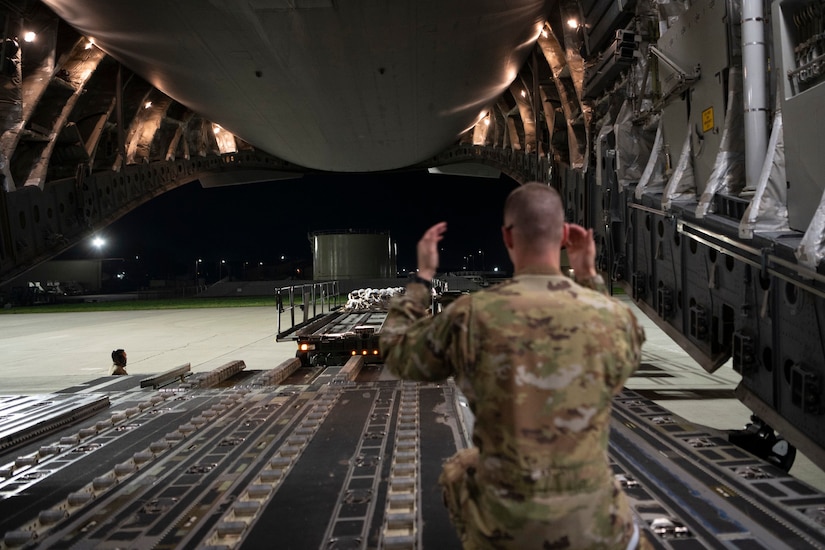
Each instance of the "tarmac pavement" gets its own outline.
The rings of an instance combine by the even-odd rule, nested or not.
[[[128,363],[126,369],[130,375],[141,376],[160,373],[189,362],[192,372],[208,371],[234,360],[244,360],[247,370],[270,369],[295,356],[296,347],[293,341],[276,342],[278,317],[275,307],[241,307],[237,308],[218,308],[58,313],[0,314],[0,393],[20,395],[54,392],[111,373],[111,351],[122,347],[128,354]]]

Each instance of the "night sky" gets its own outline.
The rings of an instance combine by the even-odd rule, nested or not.
[[[245,262],[251,264],[285,262],[310,264],[311,251],[308,233],[319,230],[386,230],[397,244],[399,270],[414,269],[416,241],[431,224],[444,220],[450,225],[443,243],[441,269],[511,269],[500,235],[501,215],[504,198],[517,184],[506,176],[494,179],[429,174],[425,171],[403,173],[314,175],[299,179],[207,189],[195,182],[170,191],[134,210],[99,233],[107,242],[99,254],[108,258],[138,259],[150,278],[174,278],[193,273],[196,260],[200,257],[206,278],[216,279],[221,259],[236,267]],[[63,256],[67,258],[92,257],[96,252],[84,241]]]

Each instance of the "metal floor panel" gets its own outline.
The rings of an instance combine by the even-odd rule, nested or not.
[[[251,389],[134,391],[111,392],[112,408],[34,443],[0,455],[0,461],[12,460],[0,482],[0,527],[3,548],[45,546],[53,548],[170,548],[197,547],[236,548],[269,546],[275,525],[290,526],[276,531],[280,546],[292,548],[421,547],[422,540],[457,541],[437,490],[420,491],[421,483],[434,484],[442,461],[456,451],[459,436],[451,384],[427,385],[380,381],[331,384],[334,372],[327,372],[308,385]],[[397,526],[388,527],[387,518],[393,513],[388,504],[403,491],[415,501],[416,516],[407,524],[405,537],[397,537]],[[85,402],[85,394],[62,394],[65,399]],[[434,410],[420,411],[421,403]],[[409,457],[410,442],[416,447]]]
[[[382,548],[459,549],[436,483],[444,460],[468,442],[463,409],[453,383],[423,384],[385,379],[374,366],[353,382],[342,383],[336,375],[340,367],[297,371],[284,385],[269,388],[238,386],[204,390],[170,386],[163,390],[138,389],[139,378],[119,379],[107,409],[0,453],[0,547],[99,548],[252,548],[276,546],[288,548]],[[626,389],[614,401],[609,458],[647,535],[658,549],[713,548],[825,548],[825,494],[728,442],[725,432],[687,421],[638,392]],[[59,393],[61,406],[89,403],[98,393]],[[83,387],[98,392],[111,385],[106,377]],[[4,398],[9,410],[20,406],[20,400]],[[48,402],[52,397],[28,398]]]
[[[777,467],[753,456],[729,442],[725,433],[686,421],[633,391],[625,390],[614,402],[610,448],[615,473],[620,475],[637,514],[651,530],[656,519],[661,532],[651,536],[665,548],[825,548],[825,495],[792,477]]]

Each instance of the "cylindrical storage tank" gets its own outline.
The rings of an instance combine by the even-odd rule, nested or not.
[[[388,231],[364,230],[347,230],[345,231],[315,231],[310,234],[313,258],[313,279],[317,281],[380,278],[396,278],[396,260],[395,247]]]

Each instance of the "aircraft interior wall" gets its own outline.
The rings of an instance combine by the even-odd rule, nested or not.
[[[558,183],[568,204],[569,220],[594,226],[599,250],[599,268],[636,300],[640,307],[710,373],[729,361],[742,378],[735,394],[762,420],[825,467],[825,429],[822,422],[825,368],[823,279],[820,267],[824,210],[821,204],[825,158],[818,149],[824,138],[817,114],[825,103],[815,32],[810,29],[821,22],[818,2],[774,2],[762,16],[775,24],[764,29],[769,46],[764,54],[769,74],[760,83],[747,80],[748,63],[755,63],[742,32],[747,16],[738,3],[698,0],[682,11],[673,6],[659,24],[661,32],[642,36],[638,57],[659,68],[653,72],[640,61],[625,76],[621,107],[615,96],[601,105],[593,145],[594,157],[586,172],[562,167]],[[756,132],[749,116],[756,110],[764,123]],[[757,96],[768,108],[747,103]]]

